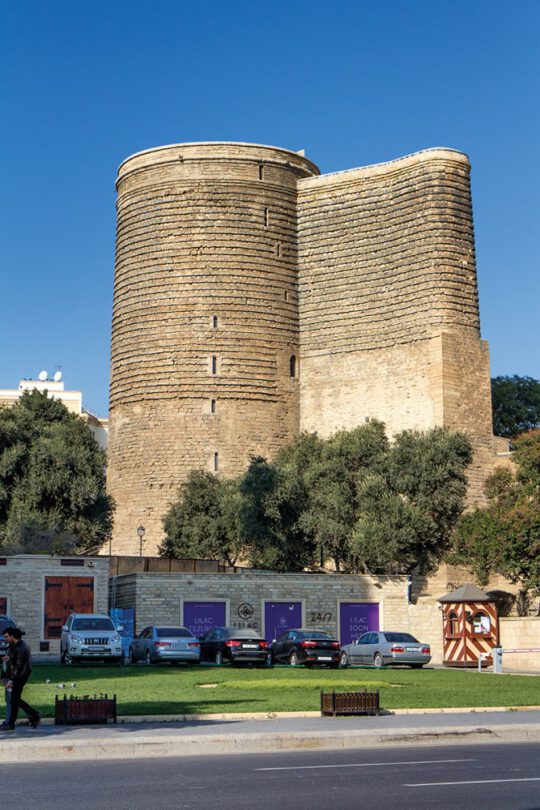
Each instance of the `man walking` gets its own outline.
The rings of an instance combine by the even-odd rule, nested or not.
[[[28,715],[30,727],[34,728],[38,726],[41,719],[39,713],[22,699],[22,692],[30,676],[32,669],[32,662],[30,648],[22,640],[22,631],[18,628],[6,628],[3,635],[9,644],[8,654],[9,660],[9,675],[10,679],[6,685],[9,689],[11,685],[11,714],[8,722],[0,726],[5,730],[14,730],[20,707]]]

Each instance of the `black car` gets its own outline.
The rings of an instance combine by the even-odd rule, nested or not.
[[[7,629],[12,628],[16,626],[14,621],[9,617],[5,615],[0,615],[0,658],[7,653],[8,643],[3,636],[3,632]]]
[[[288,663],[292,666],[303,664],[307,666],[319,665],[337,668],[340,662],[340,642],[324,631],[314,630],[291,629],[283,633],[272,643],[271,652],[272,663]]]
[[[218,627],[209,631],[201,641],[201,661],[207,661],[212,662],[219,666],[228,660],[233,664],[251,664],[266,665],[268,654],[268,643],[255,631],[250,629],[227,627]]]

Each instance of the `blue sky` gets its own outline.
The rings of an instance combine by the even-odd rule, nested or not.
[[[540,65],[540,2],[483,0],[308,1],[207,0],[90,0],[1,0],[0,5],[0,82],[1,112],[0,193],[2,216],[0,235],[1,300],[0,335],[0,388],[15,388],[20,378],[61,365],[67,388],[83,389],[85,404],[102,415],[107,413],[115,222],[115,175],[118,164],[131,153],[162,144],[202,140],[242,140],[301,149],[326,172],[384,161],[431,146],[444,145],[465,151],[471,157],[482,331],[490,344],[492,374],[527,374],[540,379],[540,284],[538,271],[540,162],[538,156]]]

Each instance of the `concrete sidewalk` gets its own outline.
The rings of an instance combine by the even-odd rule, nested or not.
[[[36,730],[21,726],[14,732],[0,733],[0,762],[6,763],[93,759],[116,759],[267,752],[290,750],[327,749],[348,749],[384,746],[511,742],[540,741],[540,711],[509,711],[403,715],[389,715],[378,717],[334,718],[277,718],[262,720],[201,720],[177,723],[126,723],[104,726],[68,727],[45,725]]]

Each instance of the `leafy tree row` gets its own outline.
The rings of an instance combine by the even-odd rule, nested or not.
[[[521,585],[523,599],[529,592],[540,593],[540,429],[521,434],[515,441],[513,457],[516,469],[504,468],[497,470],[486,482],[487,508],[475,510],[464,515],[458,523],[452,542],[449,558],[450,562],[463,563],[471,567],[480,583],[486,584],[492,573],[498,573]]]
[[[69,412],[63,403],[37,391],[24,394],[14,406],[0,409],[0,553],[62,553],[98,550],[108,538],[112,527],[113,503],[105,491],[105,453],[100,449],[86,423],[78,416]]]
[[[192,471],[164,519],[166,538],[159,552],[164,556],[218,558],[231,564],[240,559],[254,566],[294,572],[332,560],[337,571],[401,573],[418,569],[426,572],[438,562],[447,549],[453,528],[463,509],[467,486],[466,469],[472,458],[470,443],[464,435],[439,428],[427,432],[403,431],[390,443],[381,422],[371,421],[351,431],[341,431],[325,441],[316,434],[303,434],[281,451],[273,462],[254,457],[245,473],[234,480],[225,480],[204,471]]]

